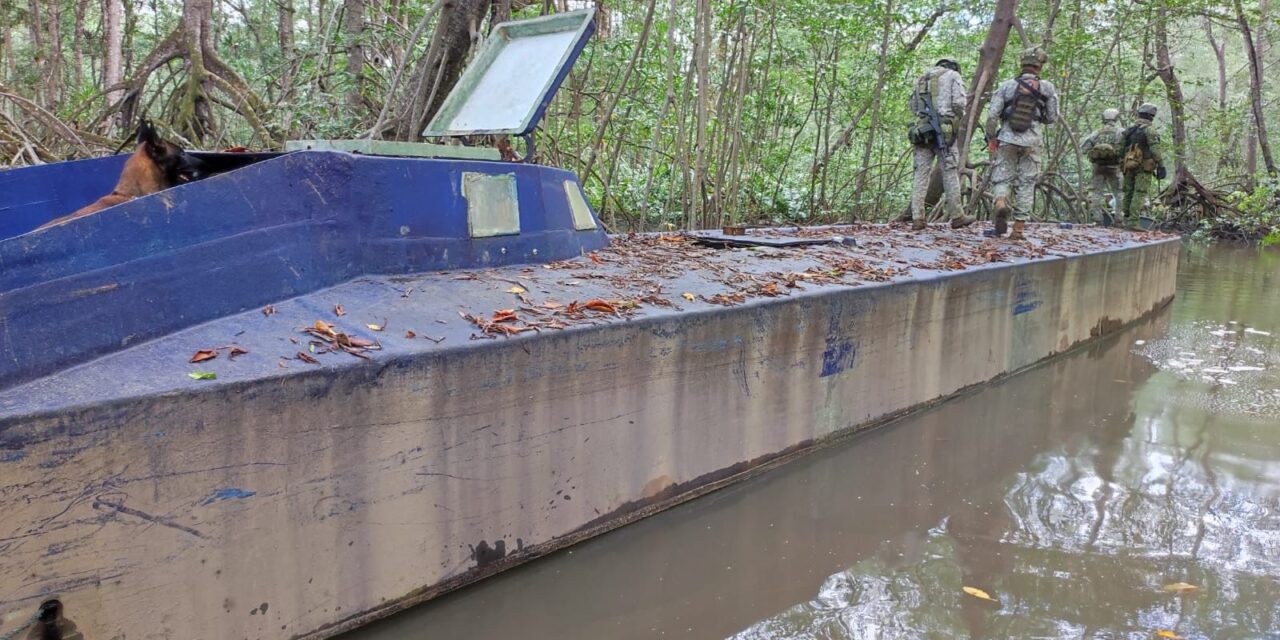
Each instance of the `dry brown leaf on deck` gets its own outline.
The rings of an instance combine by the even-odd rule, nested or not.
[[[334,325],[328,323],[322,320],[316,320],[314,324],[315,329],[322,333],[331,335],[334,334]]]
[[[519,295],[522,294],[527,293],[527,290],[520,286],[514,286],[505,291],[508,293]]]
[[[299,351],[296,355],[297,359],[310,364],[319,364],[319,361],[315,358],[304,352]]]
[[[563,307],[564,305],[560,303],[550,300],[548,300],[541,305],[542,308],[554,310]]]
[[[585,308],[606,313],[617,313],[615,306],[608,302],[600,299],[592,299],[581,305]]]
[[[417,337],[416,336],[415,332],[411,330],[407,330],[405,336],[405,338],[409,339],[413,339]]]
[[[367,328],[373,331],[377,332],[381,332],[386,328],[387,324],[387,320],[385,318],[382,324],[376,324],[372,323],[366,324]]]
[[[1201,587],[1184,582],[1176,582],[1174,583],[1168,584],[1163,587],[1164,591],[1172,593],[1188,593],[1198,591]]]
[[[228,356],[229,359],[233,360],[239,356],[248,354],[250,352],[248,350],[238,345],[231,345],[227,348],[229,349]]]
[[[347,337],[346,341],[351,347],[360,348],[370,348],[378,345],[378,342],[356,337]]]
[[[344,316],[346,313],[344,307],[340,304],[335,304],[334,310],[335,316],[340,317]]]
[[[1171,640],[1183,640],[1183,637],[1172,631],[1168,630],[1161,629],[1156,631],[1156,637]]]
[[[518,318],[514,309],[505,309],[496,311],[493,316],[491,322],[510,322],[518,320]]]
[[[273,305],[266,305],[261,311],[264,316],[270,316],[276,313],[276,311]]]
[[[991,602],[997,601],[984,590],[969,586],[964,586],[963,591],[967,594],[977,598]]]
[[[686,292],[682,294],[683,298],[689,301],[694,301],[695,299],[695,295],[689,292]]]
[[[203,349],[195,352],[195,354],[189,360],[190,363],[199,363],[217,358],[217,351],[212,349]]]
[[[603,264],[603,260],[598,257],[597,253],[593,251],[588,254],[591,261],[596,264]]]

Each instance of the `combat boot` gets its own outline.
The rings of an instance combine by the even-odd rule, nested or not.
[[[927,220],[922,218],[912,220],[911,231],[921,231],[926,230],[928,225]]]
[[[1024,231],[1025,223],[1021,220],[1015,220],[1012,231],[1007,239],[1015,241],[1020,241],[1025,239],[1023,231]]]
[[[958,229],[970,226],[977,220],[974,218],[963,214],[959,214],[950,220],[950,227],[953,229]]]
[[[1008,219],[1011,212],[1011,209],[1006,198],[1002,196],[995,199],[995,235],[1002,236],[1008,231]]]

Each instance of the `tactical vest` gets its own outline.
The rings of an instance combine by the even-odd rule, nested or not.
[[[1002,116],[1012,131],[1020,133],[1030,130],[1035,122],[1042,122],[1046,98],[1040,91],[1040,79],[1032,74],[1016,78],[1015,92],[1013,98],[1005,105]]]
[[[1094,143],[1087,154],[1088,159],[1095,165],[1113,167],[1121,163],[1123,155],[1123,136],[1114,126],[1106,125],[1097,131],[1094,138]]]

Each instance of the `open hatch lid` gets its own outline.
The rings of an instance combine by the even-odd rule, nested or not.
[[[551,100],[595,29],[595,8],[581,10],[498,24],[444,101],[440,109],[423,132],[423,137],[436,137],[487,134],[527,135],[534,130]]]

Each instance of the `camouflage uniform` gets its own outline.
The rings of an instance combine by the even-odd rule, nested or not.
[[[913,220],[922,221],[928,217],[924,205],[935,158],[940,164],[945,206],[949,216],[954,219],[963,215],[961,200],[958,164],[958,142],[961,136],[959,131],[967,102],[966,89],[959,73],[943,66],[935,66],[919,80],[909,99],[909,110],[920,117],[927,117],[928,111],[921,93],[928,90],[940,118],[949,119],[954,123],[955,138],[943,154],[935,145],[914,146],[914,171],[911,210]]]
[[[1091,197],[1092,195],[1091,209],[1100,213],[1114,213],[1121,207],[1122,201],[1120,158],[1125,153],[1118,121],[1118,112],[1109,109],[1104,115],[1104,125],[1096,130],[1083,141],[1080,151],[1087,156],[1100,140],[1109,141],[1117,151],[1116,162],[1103,164],[1090,160],[1092,166]],[[1110,205],[1106,204],[1108,195],[1113,199]]]
[[[1158,169],[1163,169],[1162,144],[1157,128],[1152,126],[1155,113],[1153,106],[1150,115],[1140,113],[1134,125],[1127,131],[1140,128],[1145,131],[1148,149],[1144,149],[1144,163],[1138,169],[1124,172],[1122,213],[1131,221],[1136,221],[1145,207],[1152,183]]]
[[[1004,120],[1005,106],[1013,101],[1019,86],[1017,79],[1010,79],[1001,84],[992,95],[986,127],[989,136],[996,131],[999,144],[992,169],[993,192],[996,197],[1008,199],[1012,190],[1012,204],[1017,218],[1024,218],[1031,213],[1034,202],[1034,192],[1040,169],[1040,151],[1043,125],[1056,122],[1060,118],[1059,99],[1055,86],[1049,81],[1041,79],[1039,91],[1046,99],[1040,122],[1033,122],[1030,128],[1022,132],[1014,132]],[[1024,53],[1024,71],[1020,76],[1024,81],[1038,77],[1037,73],[1026,70],[1026,60],[1032,53]],[[1037,54],[1043,60],[1043,52]]]

